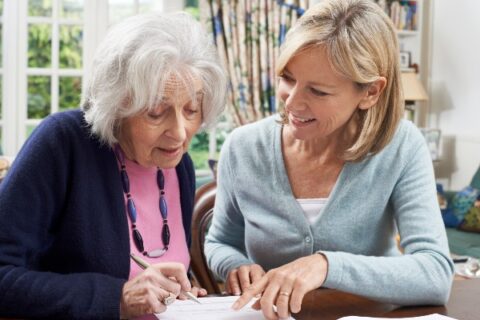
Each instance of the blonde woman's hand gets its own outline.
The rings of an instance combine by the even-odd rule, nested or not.
[[[162,263],[151,266],[146,269],[136,277],[126,282],[123,287],[120,305],[120,315],[121,319],[126,319],[154,313],[160,313],[166,311],[166,306],[163,302],[166,297],[173,295],[175,298],[179,296],[181,290],[190,291],[192,286],[189,281],[183,264],[179,263]]]
[[[238,268],[234,269],[230,271],[227,277],[226,284],[226,290],[228,294],[233,295],[239,295],[243,293],[253,283],[258,280],[265,275],[265,271],[260,265],[256,264],[252,264],[248,265],[243,265]]]
[[[297,313],[301,310],[301,304],[306,293],[318,288],[324,283],[328,270],[328,262],[326,258],[323,254],[314,254],[309,256],[300,258],[278,268],[268,271],[265,276],[255,282],[243,292],[242,296],[236,301],[232,307],[237,310],[243,307],[254,297],[261,295],[260,299],[255,302],[252,307],[257,310],[261,309],[266,319],[273,320],[290,317],[290,312]],[[276,306],[276,313],[272,306]]]

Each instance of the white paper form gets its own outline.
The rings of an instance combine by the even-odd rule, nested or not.
[[[255,301],[254,299],[247,305],[240,310],[236,311],[231,308],[232,304],[240,297],[234,296],[228,296],[226,297],[212,297],[198,298],[203,304],[199,304],[189,300],[178,300],[167,308],[166,312],[160,314],[156,314],[157,318],[161,320],[209,320],[213,319],[218,320],[264,320],[262,312],[252,309],[251,306]]]
[[[394,318],[397,320],[456,320],[456,319],[442,315],[438,314],[431,314],[429,315],[422,316],[403,318]],[[387,320],[391,320],[391,318],[385,318],[367,317],[350,316],[346,317],[343,317],[337,320]]]

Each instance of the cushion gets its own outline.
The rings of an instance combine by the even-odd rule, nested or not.
[[[458,219],[453,213],[452,207],[447,205],[451,201],[447,200],[447,196],[441,184],[437,183],[436,185],[437,191],[437,197],[441,211],[443,220],[446,227],[450,227],[454,228],[458,226],[460,224],[461,220]],[[453,195],[449,197],[449,199],[453,199],[454,193]]]
[[[476,172],[470,184],[470,186],[478,190],[480,190],[480,167],[479,167]]]
[[[475,201],[480,194],[480,191],[470,186],[463,189],[456,194],[448,205],[448,208],[451,209],[455,217],[460,221],[462,221],[467,213],[474,204]]]
[[[480,195],[475,203],[466,214],[464,217],[463,221],[461,223],[458,227],[458,229],[465,231],[474,232],[479,232],[480,234]]]

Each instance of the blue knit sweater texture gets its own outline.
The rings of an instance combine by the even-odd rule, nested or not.
[[[400,123],[392,140],[382,151],[359,162],[347,162],[342,169],[321,217],[313,225],[308,222],[291,189],[282,154],[281,139],[281,126],[273,116],[261,121],[238,128],[230,134],[222,149],[218,170],[218,188],[212,224],[205,245],[206,257],[211,268],[222,277],[226,277],[229,271],[243,264],[258,263],[267,271],[302,257],[321,252],[327,257],[329,264],[324,286],[364,296],[381,301],[405,305],[446,303],[449,295],[453,273],[453,264],[449,256],[447,240],[437,200],[433,168],[428,148],[420,132],[412,123],[405,120]],[[404,255],[398,250],[395,239],[396,234],[400,234]]]

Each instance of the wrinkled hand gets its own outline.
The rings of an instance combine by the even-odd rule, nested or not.
[[[195,286],[193,286],[190,292],[196,297],[203,297],[207,295],[208,294],[207,290],[203,288],[199,288]],[[187,296],[181,293],[178,298],[181,300],[185,300],[188,299]]]
[[[303,299],[306,293],[318,288],[324,283],[328,269],[328,262],[325,256],[321,254],[314,254],[310,256],[300,258],[292,262],[275,269],[270,270],[266,275],[259,280],[254,282],[250,287],[245,290],[240,298],[236,301],[232,307],[237,310],[243,307],[253,298],[259,294],[262,294],[261,298],[254,303],[252,307],[257,310],[261,309],[265,318],[270,319],[288,318],[291,312],[296,313],[300,312]],[[275,304],[277,312],[272,308]]]
[[[120,308],[120,315],[121,319],[131,318],[154,313],[160,313],[165,311],[166,307],[162,302],[164,298],[172,294],[178,297],[181,290],[190,291],[191,285],[187,277],[184,265],[180,263],[160,263],[152,266],[146,269],[136,277],[126,282],[123,287]]]
[[[233,295],[239,295],[243,293],[253,283],[258,280],[265,275],[265,272],[261,266],[257,264],[252,264],[248,265],[244,265],[230,271],[227,277],[226,284],[226,290],[228,294]]]

